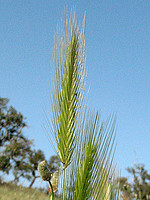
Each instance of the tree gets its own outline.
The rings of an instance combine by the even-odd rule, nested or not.
[[[31,175],[29,176],[32,177],[32,180],[29,186],[30,189],[33,185],[36,179],[40,177],[40,176],[36,174],[37,172],[38,163],[45,159],[45,157],[44,153],[40,150],[33,150],[35,151],[31,151],[29,155],[29,166],[30,164],[29,169]]]
[[[38,163],[44,160],[45,160],[45,156],[43,152],[40,150],[30,150],[30,152],[28,152],[28,154],[25,159],[16,163],[14,169],[14,175],[18,181],[20,177],[27,179],[29,182],[30,180],[29,188],[33,187],[34,182],[35,184],[36,179],[40,177],[38,173],[37,173],[38,171],[37,166],[38,168]],[[49,173],[52,174],[57,170],[58,170],[59,166],[59,161],[57,156],[51,156],[49,160],[48,162],[47,160],[47,164],[49,171]]]
[[[11,142],[14,136],[15,137],[25,139],[24,134],[23,136],[22,129],[25,127],[27,127],[27,125],[23,116],[20,112],[18,113],[15,108],[11,106],[9,108],[8,105],[7,105],[9,101],[7,98],[0,98],[0,146],[4,146],[6,144],[4,143]]]
[[[130,199],[145,200],[149,200],[150,198],[150,175],[143,164],[136,164],[132,167],[128,167],[127,170],[133,177],[133,181],[131,184],[128,179],[124,177],[122,177],[119,179],[120,183],[120,188],[122,192],[122,197],[123,195],[124,199]]]
[[[30,189],[32,187],[35,181],[39,176],[37,173],[37,167],[39,162],[45,159],[45,157],[44,153],[40,150],[34,150],[31,148],[33,143],[33,141],[26,138],[22,131],[23,131],[23,128],[27,127],[27,125],[25,121],[25,119],[21,113],[17,112],[15,108],[11,106],[9,108],[8,105],[9,100],[6,98],[0,98],[0,148],[1,146],[0,153],[0,171],[4,172],[8,174],[10,173],[10,169],[14,177],[14,178],[13,182],[18,183],[20,179],[20,178],[24,178],[30,181],[31,181],[29,187]],[[58,169],[59,161],[57,156],[52,156],[48,162],[47,161],[50,173],[54,173]]]
[[[0,157],[0,171],[2,171],[8,174],[11,167],[10,162],[10,158],[6,156],[2,155]]]
[[[31,141],[26,139],[27,140],[21,139],[23,138],[18,138],[14,137],[9,144],[5,146],[5,150],[3,151],[3,155],[10,158],[10,163],[11,167],[14,177],[14,181],[15,183],[19,182],[19,177],[28,178],[28,174],[27,172],[29,171],[28,166],[29,168],[28,155],[31,151],[31,146],[32,142]]]
[[[83,100],[85,87],[85,18],[82,27],[77,26],[76,16],[69,19],[71,20],[66,19],[65,23],[58,28],[58,33],[55,40],[54,66],[52,80],[52,93],[51,97],[52,113],[48,123],[52,124],[53,132],[51,138],[55,138],[57,147],[53,146],[61,162],[62,168],[62,174],[59,179],[62,183],[62,190],[60,190],[61,199],[78,200],[96,199],[95,200],[103,199],[107,200],[119,198],[117,188],[113,181],[114,179],[113,161],[115,134],[115,116],[111,116],[106,122],[100,122],[99,112],[95,113],[88,112]],[[39,164],[39,171],[43,180],[47,180],[49,182],[52,192],[51,199],[54,199],[53,187],[45,160]]]
[[[32,141],[27,139],[24,135],[22,131],[24,127],[28,127],[23,116],[20,112],[16,112],[18,111],[13,107],[12,106],[8,107],[8,102],[10,101],[6,98],[0,98],[0,148],[1,146],[0,153],[0,158],[1,162],[0,166],[0,170],[9,174],[10,169],[14,170],[14,176],[15,176],[14,180],[16,181],[19,179],[16,175],[15,169],[18,164],[18,163],[22,162],[23,163],[26,158],[27,155],[31,148]]]
[[[48,168],[51,174],[55,173],[54,172],[59,170],[60,165],[60,161],[58,157],[58,156],[53,155],[53,157],[52,155],[47,163]]]

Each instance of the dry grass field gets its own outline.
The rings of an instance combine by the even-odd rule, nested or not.
[[[4,185],[0,185],[0,200],[47,200],[49,199],[48,195],[45,194],[42,190],[36,189],[30,189],[20,186],[18,186],[10,184],[2,184]]]

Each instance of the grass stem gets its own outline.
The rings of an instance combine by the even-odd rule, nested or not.
[[[65,200],[65,167],[63,167],[63,200]]]
[[[51,180],[48,181],[51,189],[51,193],[50,200],[54,200],[54,196],[53,187],[50,181]]]

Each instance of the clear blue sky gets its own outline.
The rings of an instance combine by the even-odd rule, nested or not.
[[[88,106],[92,109],[97,108],[101,110],[102,118],[106,119],[109,114],[115,112],[117,113],[117,140],[118,144],[116,154],[116,160],[118,169],[122,170],[122,174],[125,175],[125,168],[129,166],[136,161],[145,164],[147,169],[150,170],[150,1],[130,0],[118,0],[114,1],[110,0],[83,0],[79,1],[61,0],[17,0],[13,1],[9,0],[0,0],[0,96],[9,98],[11,104],[27,118],[28,128],[23,131],[30,139],[34,139],[35,148],[41,148],[45,153],[47,158],[54,154],[46,137],[42,129],[42,125],[44,121],[42,110],[43,105],[49,106],[49,84],[53,62],[53,57],[54,35],[56,31],[56,25],[63,16],[66,9],[70,12],[71,8],[76,5],[77,19],[81,22],[86,10],[86,36],[87,74],[87,89],[90,85],[90,91],[88,97]],[[134,151],[136,151],[137,159],[134,152]]]

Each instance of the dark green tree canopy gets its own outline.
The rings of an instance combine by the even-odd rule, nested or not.
[[[11,141],[13,138],[14,137],[25,139],[24,135],[23,137],[22,129],[27,126],[25,119],[21,113],[19,112],[13,107],[12,106],[8,107],[8,102],[10,101],[6,98],[0,98],[0,146],[2,146],[9,141]]]
[[[28,140],[24,135],[22,131],[24,127],[28,126],[27,125],[25,121],[25,119],[21,113],[17,111],[14,107],[8,105],[9,100],[6,98],[0,98],[0,148],[1,146],[0,153],[0,171],[7,172],[5,173],[9,174],[10,169],[14,169],[14,166],[19,164],[18,163],[26,159],[27,152],[28,153],[31,149],[31,147],[32,141]]]

